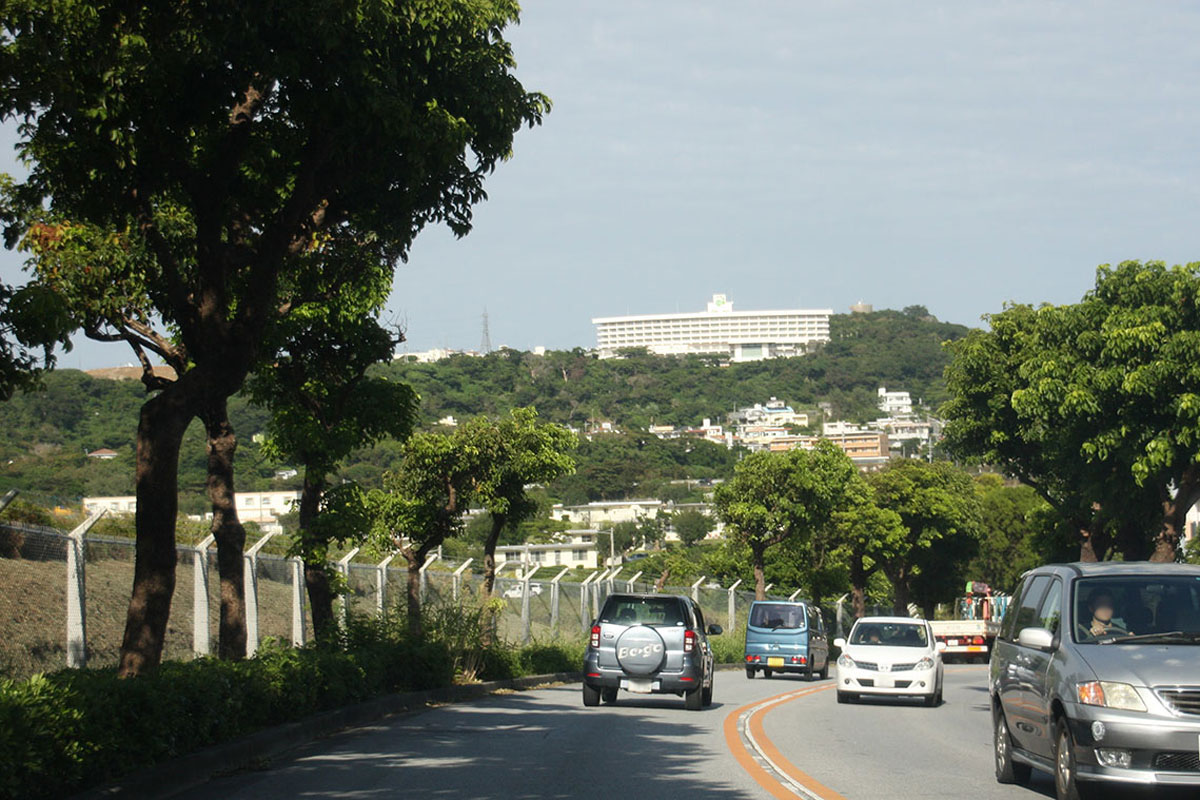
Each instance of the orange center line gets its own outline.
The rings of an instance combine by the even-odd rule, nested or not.
[[[794,800],[796,793],[786,786],[752,756],[742,738],[739,722],[743,715],[749,715],[746,722],[747,734],[764,758],[789,781],[804,788],[808,793],[823,800],[847,800],[842,795],[825,786],[796,767],[782,755],[766,735],[761,721],[765,713],[793,700],[834,688],[835,684],[830,683],[822,686],[801,690],[794,690],[763,700],[748,704],[731,712],[725,719],[724,732],[727,746],[735,759],[755,781],[773,796],[782,800]]]

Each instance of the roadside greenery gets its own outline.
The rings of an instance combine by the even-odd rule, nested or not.
[[[251,659],[233,662],[207,658],[188,662],[166,662],[152,675],[121,681],[112,669],[65,670],[20,681],[0,680],[0,799],[59,797],[187,753],[268,727],[391,693],[440,688],[459,682],[483,681],[578,670],[583,656],[583,641],[535,643],[522,648],[502,641],[483,647],[476,624],[457,621],[449,609],[432,609],[426,637],[409,638],[403,617],[355,618],[326,643],[298,649],[268,640]]]

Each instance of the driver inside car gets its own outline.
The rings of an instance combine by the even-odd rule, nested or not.
[[[1088,597],[1087,606],[1091,616],[1091,620],[1079,623],[1079,633],[1082,638],[1097,638],[1103,636],[1115,634],[1122,635],[1130,633],[1124,621],[1114,617],[1115,605],[1113,593],[1107,589],[1100,588],[1093,591]]]

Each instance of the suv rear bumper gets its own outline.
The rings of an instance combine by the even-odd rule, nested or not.
[[[673,672],[669,671],[660,671],[648,676],[639,676],[629,675],[619,667],[598,667],[596,653],[589,653],[584,660],[584,682],[591,686],[601,688],[628,688],[628,680],[649,680],[651,684],[650,693],[665,693],[678,694],[695,690],[703,685],[704,677],[702,667],[698,660],[686,657],[682,670]]]
[[[1079,704],[1069,704],[1066,709],[1071,728],[1080,779],[1116,783],[1156,784],[1180,786],[1200,786],[1200,719],[1192,720],[1180,717],[1146,713],[1117,711],[1101,707]],[[1097,748],[1128,750],[1131,755],[1131,765],[1127,768],[1105,766],[1098,761]],[[1092,724],[1096,721],[1102,722],[1105,729],[1104,737],[1097,741],[1092,732]]]

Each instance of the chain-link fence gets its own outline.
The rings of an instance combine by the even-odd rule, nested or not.
[[[82,665],[109,667],[117,664],[133,578],[135,544],[131,541],[15,525],[0,525],[0,630],[0,677],[22,678],[34,673]],[[572,570],[548,579],[498,574],[493,595],[503,606],[496,631],[503,640],[515,643],[583,638],[608,595],[614,592],[654,592],[653,583],[632,581],[607,571]],[[268,637],[299,645],[312,639],[313,632],[301,564],[295,559],[261,553],[253,547],[245,555],[247,626],[251,653]],[[176,580],[163,657],[178,660],[215,652],[218,639],[221,589],[213,548],[179,546]],[[369,616],[385,611],[405,613],[408,569],[399,562],[363,563],[347,558],[337,564],[347,589],[334,611]],[[443,606],[478,601],[483,577],[460,565],[431,560],[419,574],[422,603]],[[707,622],[720,624],[733,635],[742,626],[755,593],[741,588],[725,588],[700,580],[693,586],[663,588],[663,592],[690,595],[700,604]],[[831,608],[824,610],[831,623],[836,612]]]

